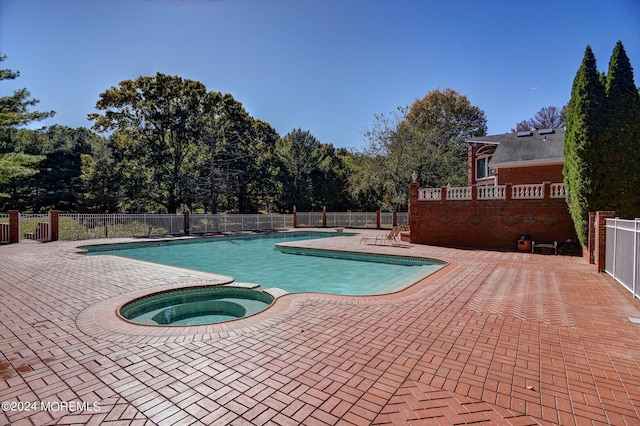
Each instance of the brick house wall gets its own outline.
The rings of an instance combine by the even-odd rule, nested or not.
[[[514,185],[547,182],[563,182],[563,172],[562,174],[563,165],[555,165],[533,166],[513,168],[499,168],[496,174],[498,183],[500,185],[510,183]]]
[[[505,250],[515,250],[520,236],[524,234],[529,235],[539,242],[548,243],[555,241],[562,242],[568,239],[576,241],[575,230],[564,198],[550,198],[549,184],[545,185],[545,199],[511,199],[509,194],[505,200],[480,200],[474,195],[472,200],[456,200],[418,201],[419,184],[414,182],[410,187],[409,219],[410,225],[410,241],[414,243],[453,247]],[[511,193],[511,186],[507,185],[507,194]]]

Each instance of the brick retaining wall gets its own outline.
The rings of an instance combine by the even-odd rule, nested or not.
[[[576,241],[575,230],[564,198],[550,198],[548,189],[544,199],[516,199],[492,200],[459,200],[418,201],[419,183],[412,183],[410,189],[409,221],[411,230],[410,237],[412,243],[436,245],[440,246],[508,250],[515,250],[520,236],[524,234],[529,235],[540,243],[563,242],[568,239]]]

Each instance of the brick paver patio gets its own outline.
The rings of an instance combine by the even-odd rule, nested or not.
[[[0,424],[105,424],[109,425],[176,424],[310,424],[483,424],[640,425],[640,326],[628,318],[640,318],[640,304],[626,290],[580,258],[452,249],[416,245],[400,248],[359,245],[359,237],[338,237],[298,243],[317,247],[432,257],[448,261],[450,265],[402,292],[385,296],[345,297],[315,294],[286,295],[263,313],[238,321],[199,327],[145,327],[128,325],[114,316],[115,307],[138,294],[187,284],[225,282],[225,277],[106,256],[85,256],[75,253],[79,242],[23,243],[0,247],[0,402]]]

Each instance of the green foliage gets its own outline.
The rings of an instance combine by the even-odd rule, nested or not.
[[[33,175],[37,172],[33,166],[43,159],[42,157],[32,156],[15,149],[13,141],[17,128],[33,121],[40,121],[55,115],[54,111],[46,112],[30,111],[30,107],[35,106],[39,101],[31,97],[30,93],[25,88],[14,91],[13,95],[0,97],[0,185],[5,184],[16,178],[22,178]],[[0,81],[17,79],[20,74],[8,69],[0,69]],[[7,58],[3,54],[0,58],[1,63]]]
[[[620,217],[631,218],[640,217],[640,97],[634,82],[633,70],[622,44],[619,40],[613,51],[610,61],[606,81],[606,117],[603,138],[603,162],[609,165],[604,183],[604,192],[603,209],[610,210],[615,210]]]
[[[366,170],[368,175],[354,180],[354,187],[360,195],[366,192],[379,195],[379,209],[407,209],[408,190],[412,174],[416,173],[422,186],[465,185],[467,178],[467,153],[465,139],[474,136],[482,136],[486,134],[486,116],[481,109],[471,104],[467,97],[451,89],[430,91],[423,99],[416,100],[410,108],[400,108],[394,116],[377,115],[374,128],[366,133],[370,144],[365,158],[360,164]]]
[[[255,119],[229,94],[210,92],[199,82],[159,73],[152,76],[123,81],[101,93],[95,108],[100,112],[89,115],[94,131],[106,134],[104,138],[88,130],[56,126],[38,131],[19,129],[14,126],[48,117],[52,113],[30,113],[27,108],[37,103],[23,90],[7,101],[0,122],[0,151],[9,153],[0,157],[0,208],[39,212],[54,209],[77,212],[175,212],[186,204],[192,211],[219,212],[291,211],[294,206],[299,210],[345,210],[406,209],[408,188],[412,172],[417,172],[425,185],[463,184],[466,180],[466,160],[465,137],[486,133],[486,120],[482,111],[452,89],[434,91],[390,119],[382,115],[376,117],[376,128],[367,133],[371,146],[364,153],[355,153],[320,142],[309,132],[297,128],[282,138],[268,123]],[[110,233],[109,226],[93,228],[66,220],[64,229],[84,235]],[[1,78],[15,78],[18,74],[2,69]],[[136,228],[135,234],[145,233]]]
[[[604,107],[605,91],[596,67],[596,60],[591,48],[587,46],[583,60],[574,80],[570,99],[567,109],[567,129],[565,135],[565,162],[563,170],[564,178],[567,194],[567,202],[575,227],[577,235],[581,243],[585,243],[587,237],[588,215],[589,210],[602,195],[597,183],[604,180],[603,171],[599,162],[600,154],[601,120]]]
[[[146,174],[151,183],[149,197],[155,202],[164,206],[167,211],[174,213],[186,195],[185,177],[189,172],[189,164],[196,158],[199,142],[203,140],[207,127],[207,105],[208,98],[205,86],[198,82],[158,73],[152,77],[140,77],[135,80],[126,80],[102,93],[95,109],[103,110],[104,114],[90,114],[89,118],[94,121],[94,129],[100,131],[114,131],[122,134],[122,141],[129,143],[123,147],[129,158],[135,159],[142,173]]]
[[[565,136],[565,163],[563,172],[567,195],[567,202],[581,243],[586,244],[588,229],[588,212],[602,210],[614,210],[624,217],[640,216],[640,198],[638,191],[640,180],[640,158],[638,151],[640,144],[640,102],[633,78],[633,71],[621,43],[618,42],[611,57],[608,74],[599,73],[596,67],[596,60],[591,49],[588,45],[583,60],[574,80],[571,97],[567,110],[567,130]]]
[[[13,141],[16,150],[29,157],[39,158],[39,162],[33,166],[35,173],[28,173],[19,177],[15,176],[11,181],[2,186],[3,197],[0,201],[5,208],[14,208],[36,212],[42,212],[54,209],[65,211],[76,211],[81,209],[83,186],[81,179],[81,156],[90,152],[91,147],[99,138],[87,129],[73,129],[63,126],[55,125],[49,128],[38,130],[31,130],[23,129],[14,133]]]
[[[337,150],[330,144],[321,144],[310,132],[295,128],[278,142],[277,151],[280,167],[279,180],[280,186],[278,206],[281,211],[292,211],[294,207],[299,211],[319,211],[326,207],[331,210],[336,209],[345,209],[348,205],[348,198],[346,190],[347,172],[343,159],[348,155],[346,150]]]

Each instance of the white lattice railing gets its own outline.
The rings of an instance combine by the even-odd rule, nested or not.
[[[563,183],[555,183],[550,185],[550,197],[553,198],[566,198],[566,193],[565,188]]]
[[[472,200],[472,187],[447,187],[447,200]]]
[[[544,184],[529,184],[525,185],[512,185],[512,199],[543,199],[545,194],[544,193]]]
[[[506,185],[501,185],[499,186],[479,186],[477,189],[477,200],[487,200],[506,199]]]

